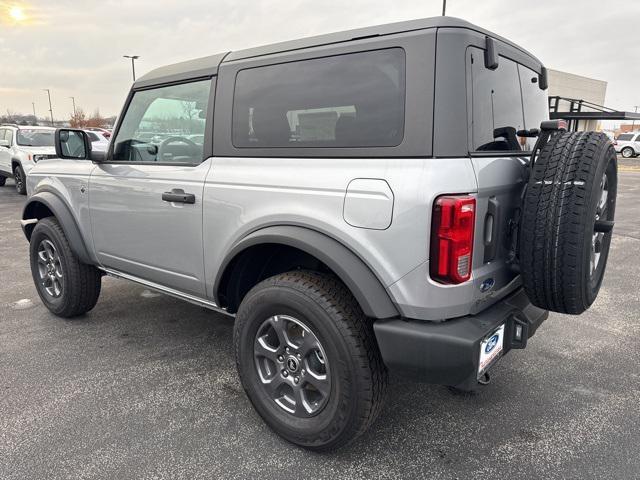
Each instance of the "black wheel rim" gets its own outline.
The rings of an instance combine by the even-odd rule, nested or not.
[[[22,191],[23,187],[23,181],[22,176],[19,169],[16,169],[14,173],[14,179],[16,187],[16,189],[20,192]]]
[[[259,381],[267,395],[280,409],[295,417],[306,418],[316,415],[324,408],[331,394],[331,380],[328,360],[323,347],[318,339],[308,326],[298,319],[285,315],[275,315],[264,321],[258,329],[254,342],[254,359]]]
[[[44,239],[39,244],[37,252],[37,264],[40,284],[47,295],[53,298],[58,298],[63,294],[64,279],[60,257],[53,243],[49,239]]]

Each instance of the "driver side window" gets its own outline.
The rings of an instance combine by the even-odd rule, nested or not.
[[[207,111],[212,79],[150,89],[135,92],[124,117],[114,142],[113,161],[121,161],[159,163],[197,164],[203,161],[203,146]]]

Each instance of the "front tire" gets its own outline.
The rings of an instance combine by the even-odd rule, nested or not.
[[[6,181],[6,177],[0,175],[0,187],[5,185]]]
[[[376,343],[372,326],[347,288],[333,276],[312,272],[296,271],[275,276],[261,282],[248,293],[240,306],[234,328],[234,339],[237,367],[243,387],[256,410],[270,427],[287,440],[302,447],[318,451],[337,449],[351,442],[372,424],[381,410],[387,383],[387,374]]]
[[[72,251],[63,230],[57,220],[53,216],[41,220],[36,224],[30,239],[30,259],[32,275],[36,289],[44,305],[54,314],[64,318],[68,318],[80,315],[89,311],[96,305],[101,289],[101,273],[95,267],[82,263]]]
[[[16,165],[14,169],[14,178],[15,186],[17,193],[22,195],[26,195],[26,176],[24,171],[21,165]]]

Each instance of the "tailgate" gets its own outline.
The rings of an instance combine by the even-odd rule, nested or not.
[[[511,246],[514,223],[521,200],[521,196],[524,185],[524,176],[526,172],[523,159],[518,157],[473,157],[472,161],[478,185],[473,262],[474,302],[472,313],[480,311],[515,289],[520,284],[518,275],[508,264]]]

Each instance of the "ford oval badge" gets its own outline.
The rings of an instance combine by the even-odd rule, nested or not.
[[[485,347],[485,353],[489,353],[495,348],[497,344],[499,339],[499,335],[495,334],[490,338]]]
[[[492,289],[495,284],[495,280],[492,278],[488,278],[483,281],[480,287],[480,292],[484,293]]]

